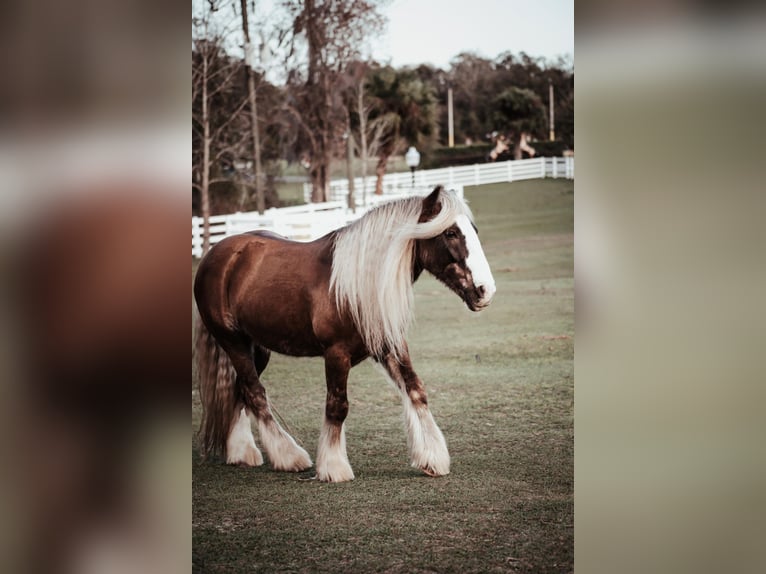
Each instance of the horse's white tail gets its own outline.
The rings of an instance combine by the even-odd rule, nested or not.
[[[226,447],[227,439],[241,409],[240,398],[236,388],[236,373],[230,359],[200,319],[196,321],[195,355],[200,397],[202,408],[202,420],[199,432],[199,446],[203,457],[213,454],[226,455]]]

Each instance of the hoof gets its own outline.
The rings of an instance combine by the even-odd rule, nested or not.
[[[247,467],[254,467],[263,465],[264,461],[262,454],[255,444],[251,443],[252,444],[242,444],[236,445],[236,448],[231,448],[227,453],[226,464]]]
[[[338,483],[351,481],[355,478],[352,470],[350,466],[346,469],[336,469],[333,471],[324,470],[324,471],[317,470],[317,479],[321,482],[334,483]]]
[[[276,471],[295,472],[299,472],[307,470],[313,466],[312,460],[306,451],[296,445],[296,449],[291,452],[285,454],[284,452],[272,457],[272,466]]]
[[[440,460],[426,461],[421,460],[419,461],[412,461],[411,466],[421,471],[428,476],[432,477],[436,477],[448,475],[450,472],[450,464],[448,455]]]
[[[445,476],[450,473],[448,469],[446,472],[438,472],[430,467],[425,467],[427,468],[420,468],[421,471],[428,476],[434,478],[442,476]]]

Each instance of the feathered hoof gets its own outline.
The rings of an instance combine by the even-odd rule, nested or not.
[[[226,464],[247,467],[254,467],[263,465],[264,461],[262,454],[257,447],[252,446],[247,448],[241,449],[236,452],[227,454]]]
[[[450,457],[445,445],[436,443],[442,448],[432,449],[428,451],[418,450],[412,453],[411,466],[420,470],[429,476],[434,477],[443,476],[449,474],[450,470]]]
[[[308,453],[303,448],[296,446],[289,452],[280,452],[277,456],[273,456],[271,461],[273,470],[289,472],[299,472],[304,471],[312,467],[313,463]]]
[[[445,451],[441,457],[436,457],[432,460],[411,461],[411,466],[420,470],[425,474],[431,477],[436,477],[448,475],[450,472],[450,464],[449,457]]]
[[[317,467],[317,479],[322,482],[334,483],[347,482],[354,479],[354,473],[349,464],[336,464],[334,465],[322,465]]]

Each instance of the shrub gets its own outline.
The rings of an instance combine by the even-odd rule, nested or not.
[[[568,148],[563,141],[559,140],[549,141],[542,140],[538,141],[530,142],[530,144],[535,150],[536,156],[551,157],[562,157],[564,150]]]
[[[491,144],[487,143],[456,146],[452,148],[447,147],[435,148],[425,155],[420,167],[423,169],[434,169],[444,167],[466,165],[485,162],[488,155],[492,148]]]

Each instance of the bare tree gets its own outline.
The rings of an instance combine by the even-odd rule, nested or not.
[[[379,0],[285,0],[285,5],[292,17],[292,40],[291,53],[300,63],[293,66],[291,89],[295,103],[292,108],[299,126],[307,131],[304,141],[310,158],[309,172],[312,184],[312,202],[327,200],[331,160],[339,151],[348,124],[339,87],[343,81],[345,68],[360,57],[366,36],[370,30],[379,30],[384,21],[378,10]],[[304,49],[306,57],[305,62],[299,56]]]
[[[382,181],[386,170],[388,158],[391,153],[389,151],[392,141],[399,141],[398,134],[400,119],[396,113],[390,112],[374,118],[367,125],[366,138],[368,142],[368,158],[378,158],[376,165],[376,177],[375,195],[383,195]]]
[[[230,137],[238,130],[231,130],[232,124],[242,120],[242,111],[247,103],[237,92],[237,77],[241,69],[241,64],[227,55],[223,47],[227,36],[231,33],[231,28],[216,19],[216,14],[225,2],[221,0],[207,0],[193,15],[192,86],[193,167],[192,186],[200,193],[200,210],[203,220],[203,254],[210,248],[210,226],[209,221],[211,212],[210,191],[211,184],[224,179],[213,177],[214,168],[225,155],[238,155],[243,142],[241,137]],[[226,98],[227,113],[223,116],[214,114],[214,101]]]
[[[395,114],[380,114],[378,103],[366,93],[366,76],[370,67],[363,63],[357,66],[357,74],[353,79],[349,107],[352,108],[358,119],[356,138],[360,156],[362,175],[362,201],[366,206],[367,194],[367,179],[369,158],[378,156],[384,143],[397,129],[398,119]]]

